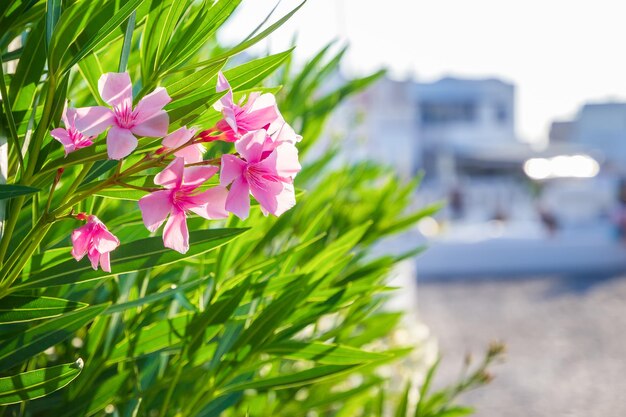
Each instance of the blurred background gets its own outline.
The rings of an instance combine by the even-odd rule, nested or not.
[[[445,359],[443,372],[454,378],[467,352],[478,351],[495,338],[508,346],[507,361],[494,369],[496,377],[492,385],[463,399],[478,408],[477,416],[626,416],[626,302],[626,59],[622,52],[626,31],[626,3],[615,0],[550,1],[446,0],[310,0],[289,22],[257,47],[258,52],[279,52],[297,44],[295,65],[302,65],[331,41],[337,51],[349,44],[335,82],[366,75],[385,67],[387,74],[362,93],[348,100],[330,121],[321,147],[338,147],[342,165],[367,159],[390,165],[403,180],[424,175],[413,201],[416,208],[439,200],[447,203],[439,213],[421,220],[417,228],[385,248],[399,251],[422,241],[429,249],[404,265],[399,281],[410,288],[409,307],[417,311],[416,322],[425,322]],[[243,39],[240,27],[256,27],[275,6],[275,0],[249,0],[221,34],[225,43]],[[299,2],[283,0],[275,9],[278,17]]]

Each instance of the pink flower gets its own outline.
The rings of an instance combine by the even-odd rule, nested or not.
[[[216,219],[229,217],[225,209],[225,203],[228,192],[224,187],[215,187],[199,193],[198,188],[218,171],[218,167],[208,166],[200,166],[185,168],[183,158],[175,158],[162,172],[155,176],[154,182],[166,189],[154,192],[140,199],[139,204],[145,226],[152,232],[156,231],[169,215],[164,231],[163,236],[164,245],[181,253],[186,253],[189,248],[189,235],[186,220],[186,212],[192,212],[208,219]]]
[[[232,90],[228,82],[222,72],[219,72],[216,92],[228,91],[226,95],[218,102],[213,106],[217,111],[221,111],[223,115],[223,119],[218,122],[216,127],[224,133],[223,139],[227,141],[233,142],[248,132],[266,128],[278,118],[279,114],[274,95],[269,93],[264,94],[256,93],[250,94],[246,104],[241,106],[243,100],[238,104],[234,104]]]
[[[181,127],[164,138],[162,142],[163,146],[171,149],[175,149],[189,142],[196,132],[196,129],[188,129],[185,127]],[[174,153],[175,156],[183,158],[186,164],[201,162],[203,159],[203,154],[205,150],[204,146],[198,142],[187,146]]]
[[[133,110],[132,103],[133,99],[131,81],[128,73],[106,73],[101,76],[98,83],[99,92],[103,100],[113,108],[98,106],[77,109],[76,127],[87,136],[98,135],[110,127],[107,137],[107,149],[109,158],[119,160],[129,155],[137,146],[137,140],[135,136],[161,137],[166,135],[169,123],[169,116],[163,109],[171,100],[165,89],[161,87],[156,88],[153,92],[142,98]]]
[[[87,223],[73,231],[71,237],[73,248],[71,252],[72,256],[79,262],[86,253],[94,270],[98,270],[98,263],[104,271],[111,272],[110,261],[110,253],[120,245],[118,238],[112,234],[100,220],[94,215],[90,215],[86,217]],[[76,217],[81,220],[86,219],[84,215]]]
[[[62,120],[65,128],[55,128],[50,132],[51,136],[61,143],[63,145],[66,157],[70,153],[82,148],[87,147],[93,144],[94,136],[87,136],[77,130],[75,125],[76,111],[75,109],[65,107],[62,117]]]
[[[252,194],[259,203],[264,214],[271,213],[277,217],[295,205],[295,194],[293,184],[293,178],[300,171],[301,167],[298,161],[298,152],[294,145],[288,142],[276,144],[268,134],[266,130],[261,130],[247,133],[234,145],[241,158],[233,155],[223,155],[221,161],[220,185],[225,186],[232,183],[225,205],[226,209],[243,219],[248,217],[250,206],[249,194]]]

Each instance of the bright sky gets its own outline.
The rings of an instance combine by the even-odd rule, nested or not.
[[[297,60],[307,59],[332,38],[351,43],[343,68],[347,74],[364,74],[382,67],[388,68],[394,78],[414,77],[424,82],[446,75],[466,77],[500,77],[517,85],[517,131],[524,140],[539,141],[546,137],[551,119],[571,117],[585,101],[626,100],[626,0],[616,0],[310,0],[291,20],[260,46],[261,50],[279,51],[288,48],[294,33],[298,34]],[[243,38],[260,23],[275,4],[277,0],[244,0],[241,10],[229,23],[222,34],[225,41],[235,41]],[[274,19],[299,4],[299,0],[282,0]]]

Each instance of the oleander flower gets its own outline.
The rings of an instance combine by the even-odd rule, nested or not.
[[[50,132],[51,136],[63,145],[66,157],[70,153],[82,148],[88,147],[93,144],[94,136],[89,136],[85,135],[78,130],[75,125],[76,114],[76,110],[65,106],[62,118],[63,124],[65,128],[55,128]]]
[[[243,105],[243,100],[238,104],[234,104],[232,90],[230,85],[222,72],[219,71],[216,91],[219,92],[227,91],[226,95],[219,100],[214,106],[216,110],[222,112],[223,118],[217,123],[217,127],[224,134],[220,137],[226,141],[233,142],[237,140],[247,133],[268,127],[279,118],[280,114],[277,107],[275,98],[273,94],[269,93],[262,94],[257,92],[249,95],[247,102]]]
[[[156,191],[138,200],[145,226],[152,232],[156,231],[167,218],[163,234],[164,245],[181,253],[186,253],[189,248],[189,234],[186,221],[188,211],[209,219],[218,219],[228,217],[228,213],[225,209],[225,203],[228,192],[224,187],[214,187],[202,192],[198,188],[218,171],[218,167],[208,166],[185,167],[183,158],[175,158],[164,170],[155,176],[154,182],[164,187],[163,190]]]
[[[171,133],[163,139],[162,144],[165,148],[175,149],[184,145],[192,139],[196,132],[196,129],[188,129],[184,126]],[[184,159],[185,163],[196,163],[203,160],[203,155],[206,149],[204,147],[200,142],[188,145],[174,153],[175,157],[180,157]]]
[[[247,133],[235,143],[235,147],[240,156],[226,154],[222,156],[221,162],[220,185],[225,186],[231,184],[225,206],[227,210],[244,219],[248,217],[250,206],[250,193],[258,201],[264,214],[271,213],[277,217],[295,205],[295,191],[293,185],[293,179],[301,168],[298,159],[298,152],[295,146],[288,142],[275,143],[266,130],[262,129],[257,131]]]
[[[103,271],[111,272],[110,261],[110,253],[120,245],[119,239],[111,233],[103,223],[94,215],[85,216],[84,214],[76,217],[81,220],[87,220],[86,224],[76,229],[72,232],[71,237],[73,247],[71,253],[74,258],[79,261],[87,254],[88,257],[94,270],[97,270],[99,264]]]
[[[167,135],[169,116],[163,109],[171,100],[165,88],[159,87],[149,94],[142,98],[133,110],[132,103],[133,99],[132,90],[132,84],[128,73],[106,73],[101,76],[98,83],[99,92],[103,100],[113,108],[98,106],[81,108],[77,109],[76,127],[87,136],[97,135],[110,128],[107,135],[107,150],[109,158],[119,160],[129,155],[137,146],[138,142],[136,136],[159,137]]]

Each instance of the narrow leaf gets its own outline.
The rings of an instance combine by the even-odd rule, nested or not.
[[[0,306],[0,324],[24,322],[59,316],[65,313],[87,307],[87,304],[67,300],[58,298],[11,295],[2,299]]]
[[[54,345],[70,337],[79,329],[92,320],[106,309],[108,305],[105,304],[96,306],[89,307],[54,318],[27,330],[19,336],[6,341],[0,344],[0,370],[4,370],[15,366]]]
[[[64,387],[77,377],[83,369],[83,360],[79,358],[76,362],[30,371],[7,377],[0,378],[0,405],[7,405],[35,399],[45,396]]]
[[[111,273],[103,271],[94,271],[87,259],[77,262],[72,259],[42,271],[37,271],[26,280],[12,287],[12,291],[27,288],[38,288],[96,280],[119,274],[143,270],[158,266],[162,266],[205,253],[227,243],[248,229],[236,229],[218,229],[200,230],[191,232],[189,237],[190,249],[185,255],[163,246],[162,236],[160,236],[139,240],[122,245],[111,253]]]

